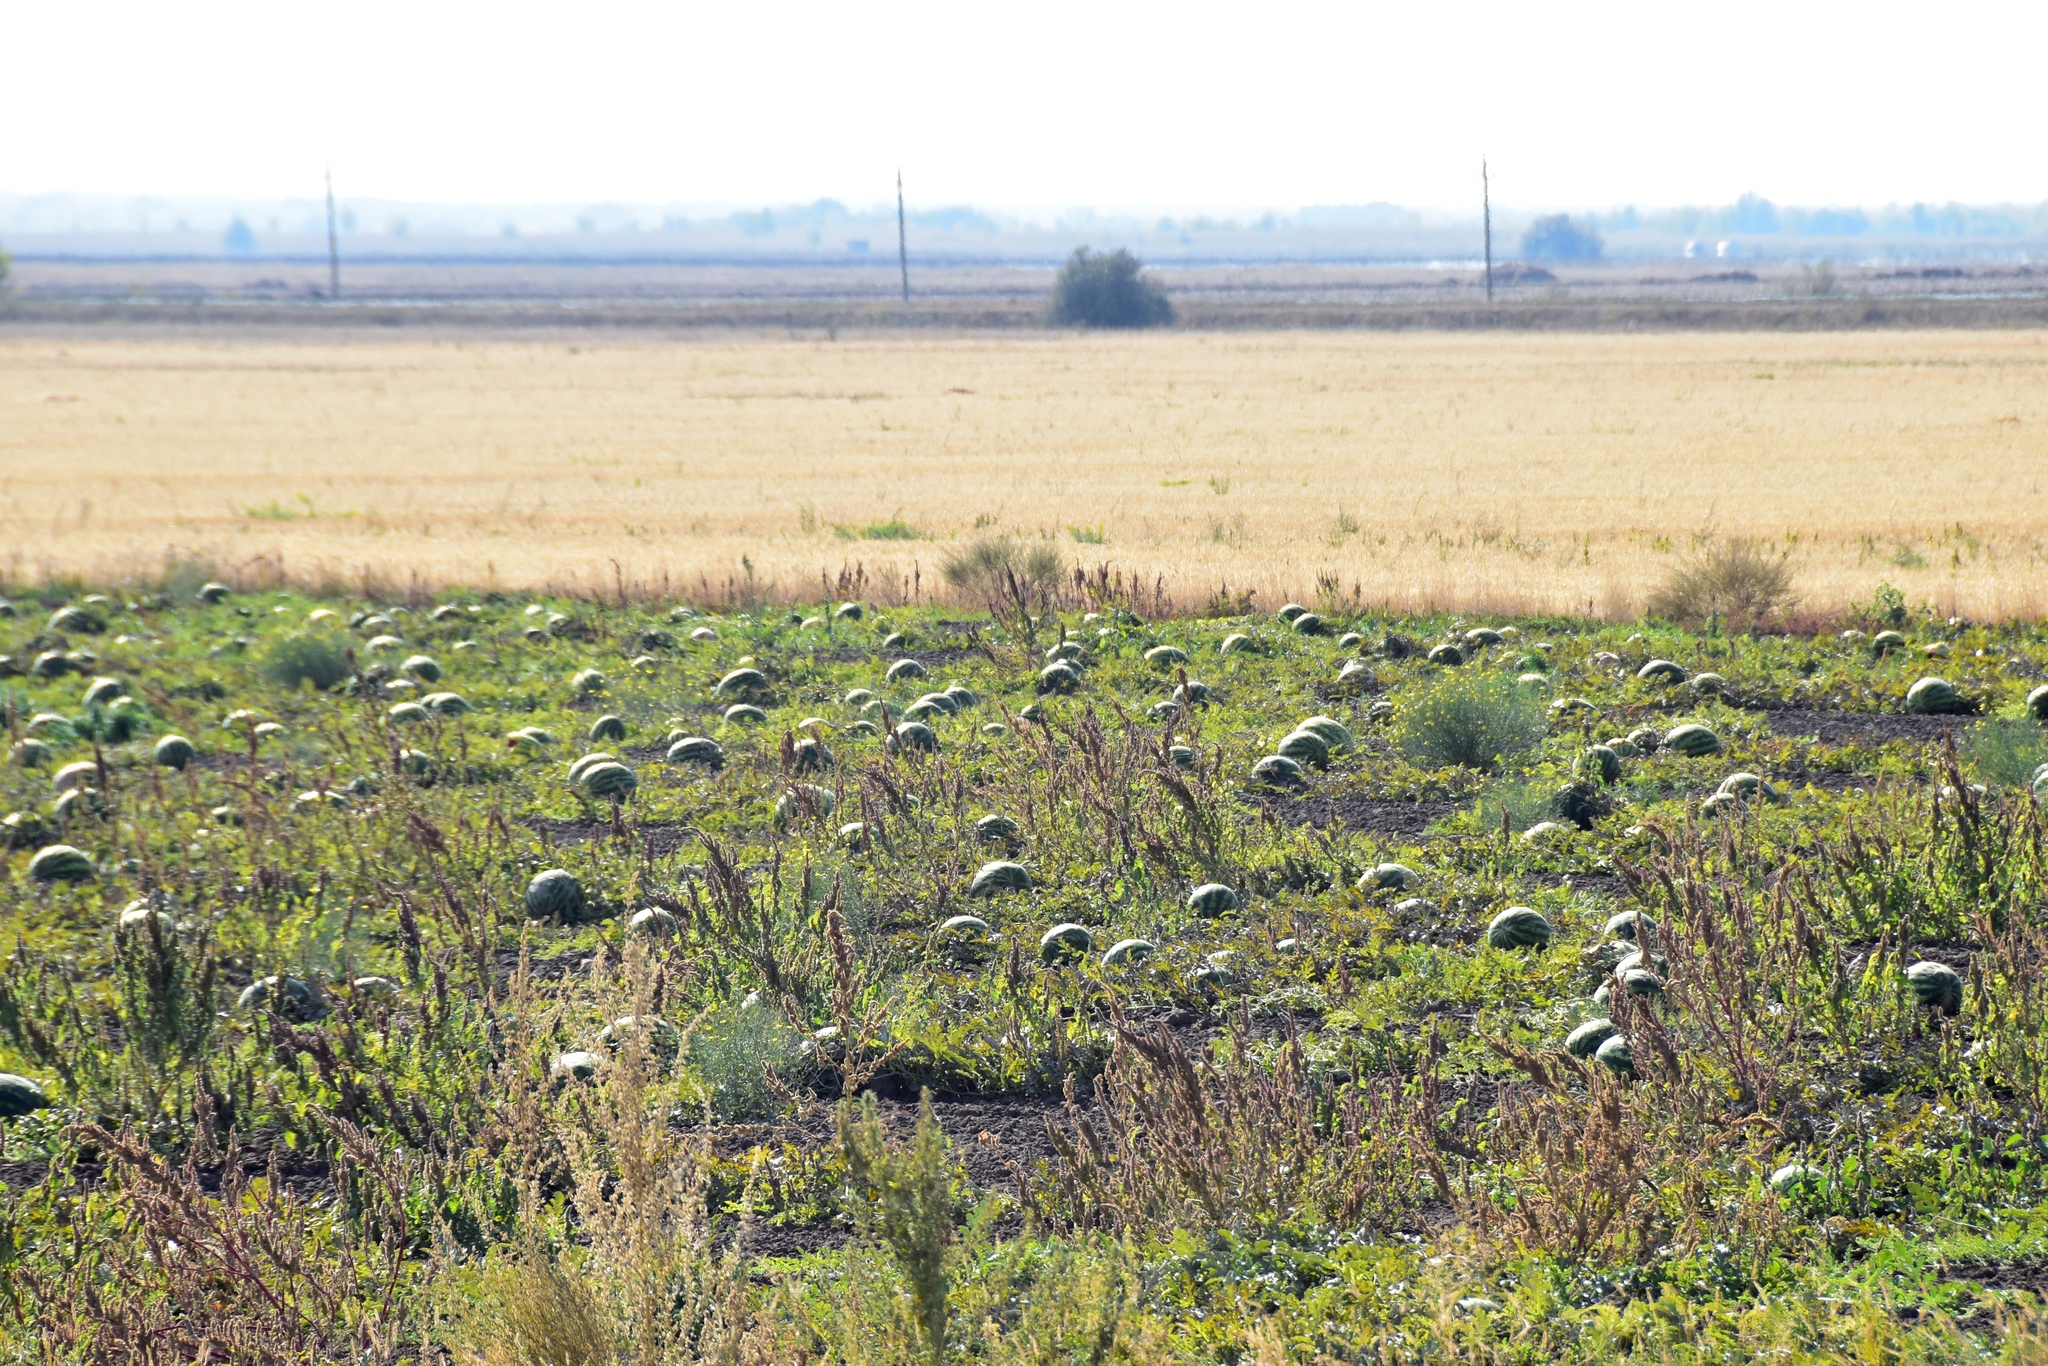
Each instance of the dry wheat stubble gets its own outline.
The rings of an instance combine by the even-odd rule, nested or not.
[[[288,576],[609,589],[616,582],[724,583],[749,562],[758,581],[811,597],[820,571],[861,560],[877,579],[930,571],[950,540],[993,528],[1054,537],[1081,564],[1108,563],[1193,604],[1225,582],[1270,606],[1334,580],[1342,596],[1406,606],[1628,611],[1697,535],[1743,535],[1790,545],[1807,603],[1834,607],[1889,579],[1912,594],[1977,615],[2040,614],[2048,534],[2048,334],[1972,333],[1477,335],[1288,334],[786,339],[11,339],[0,343],[0,524],[15,575],[147,569],[173,546],[234,566],[280,556]],[[915,528],[919,540],[845,539],[889,521]]]

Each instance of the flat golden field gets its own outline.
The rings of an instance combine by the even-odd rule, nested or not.
[[[2048,332],[1597,335],[1303,333],[671,339],[654,337],[237,339],[0,339],[0,570],[14,584],[69,572],[103,581],[158,573],[168,556],[189,555],[242,582],[378,583],[711,595],[750,591],[816,601],[821,577],[863,567],[871,599],[930,592],[949,548],[992,530],[1052,539],[1076,566],[1108,566],[1185,609],[1250,588],[1261,607],[1330,595],[1393,607],[1629,613],[1700,539],[1742,536],[1789,548],[1803,605],[1824,612],[1867,597],[1882,579],[1944,610],[1991,618],[2048,615]]]

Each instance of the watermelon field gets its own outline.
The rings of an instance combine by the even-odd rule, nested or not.
[[[16,586],[0,615],[6,935],[0,949],[0,1341],[10,1362],[678,1363],[2031,1361],[2048,1349],[2039,1305],[2048,1277],[2048,629],[1956,619],[1893,592],[1795,635],[1569,617],[1385,616],[1334,601],[1242,616],[1158,617],[1106,580],[940,608],[834,599],[750,608],[425,588],[346,597],[206,582],[191,573],[114,588]]]

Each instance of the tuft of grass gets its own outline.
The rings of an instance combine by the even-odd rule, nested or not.
[[[1107,539],[1104,529],[1100,527],[1078,526],[1069,526],[1068,530],[1071,537],[1077,544],[1102,545],[1106,543]]]
[[[1748,627],[1777,617],[1794,603],[1792,570],[1785,553],[1774,555],[1754,541],[1730,538],[1705,548],[1674,569],[1648,599],[1650,612],[1672,621],[1695,625],[1716,617],[1734,627]]]
[[[843,524],[835,524],[835,532],[841,540],[896,541],[908,541],[925,539],[924,533],[899,517],[885,521],[872,523],[862,527],[855,527]]]
[[[1397,711],[1394,743],[1409,760],[1425,768],[1467,767],[1487,774],[1531,750],[1544,739],[1547,727],[1542,705],[1504,676],[1476,672],[1452,671],[1422,691],[1416,699]]]
[[[2038,723],[2025,718],[1996,717],[1986,719],[1969,728],[1959,747],[1963,765],[1979,781],[1988,786],[2025,790],[2030,787],[2035,770],[2048,759],[2048,740]]]
[[[290,632],[270,642],[258,657],[258,670],[265,679],[293,690],[307,683],[322,691],[333,687],[348,677],[351,671],[348,641],[338,634],[314,629]]]
[[[770,1119],[783,1107],[767,1081],[763,1067],[773,1067],[783,1078],[791,1075],[801,1039],[782,1016],[766,1008],[725,1007],[707,1016],[689,1035],[689,1063],[710,1097],[713,1110],[719,1118],[732,1123]]]

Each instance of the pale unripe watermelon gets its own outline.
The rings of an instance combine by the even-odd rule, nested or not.
[[[1346,661],[1340,669],[1337,678],[1337,683],[1344,688],[1351,689],[1369,690],[1377,686],[1377,679],[1373,670],[1361,660],[1352,659]]]

